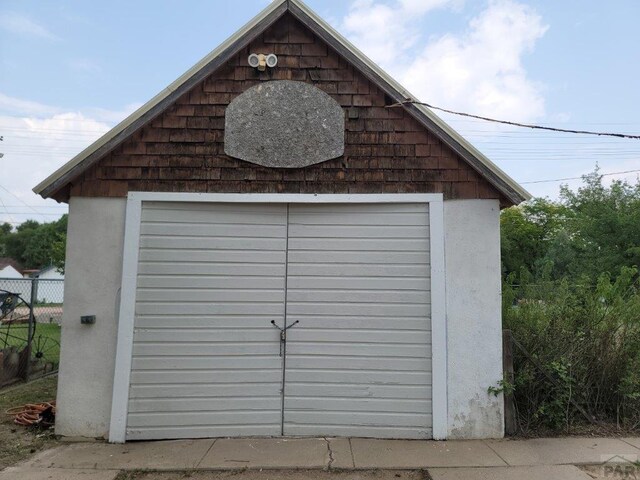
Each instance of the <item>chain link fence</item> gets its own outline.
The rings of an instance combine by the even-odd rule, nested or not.
[[[20,380],[26,380],[57,371],[59,362],[61,321],[63,312],[64,280],[58,279],[0,278],[0,388]]]

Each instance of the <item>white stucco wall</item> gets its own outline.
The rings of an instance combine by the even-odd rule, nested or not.
[[[121,277],[126,199],[78,198],[73,197],[70,202],[65,274],[64,311],[62,323],[61,355],[57,404],[56,434],[78,437],[107,437],[109,427],[117,331],[117,315]],[[80,315],[96,315],[96,325],[80,325]]]
[[[503,399],[487,393],[488,386],[496,386],[502,375],[501,293],[499,204],[497,200],[457,200],[444,202],[446,286],[447,305],[448,409],[449,438],[491,438],[502,437],[504,432]]]

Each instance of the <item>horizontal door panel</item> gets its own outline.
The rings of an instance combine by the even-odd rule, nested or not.
[[[429,260],[429,255],[425,252],[404,252],[368,251],[310,251],[290,250],[288,258],[290,263],[302,263],[306,264],[321,263],[329,263],[366,264],[364,265],[375,264],[428,264]]]
[[[287,313],[294,316],[299,314],[304,315],[346,315],[384,317],[417,317],[424,318],[428,316],[430,311],[430,306],[426,304],[421,305],[387,304],[355,303],[316,303],[288,302],[287,309]]]
[[[210,237],[225,237],[242,238],[249,237],[257,239],[270,238],[286,238],[286,225],[259,225],[207,223],[182,223],[158,222],[156,223],[143,223],[141,226],[141,235],[146,236],[174,236],[178,237],[187,236]]]
[[[278,302],[268,303],[263,303],[230,302],[178,304],[174,302],[163,303],[157,302],[138,302],[136,308],[136,315],[184,315],[188,316],[195,315],[250,315],[254,314],[280,316],[284,314],[284,305]]]
[[[370,413],[351,411],[336,412],[330,411],[300,411],[288,409],[286,413],[287,424],[297,424],[295,423],[322,425],[354,425],[363,426],[412,427],[420,427],[425,428],[430,427],[432,423],[430,414],[426,414],[410,413],[406,414],[397,412],[393,413],[377,412],[370,412]]]
[[[295,381],[297,382],[287,382],[286,388],[287,398],[302,397],[310,397],[325,398],[338,397],[348,399],[355,403],[359,402],[362,398],[388,399],[392,400],[394,399],[431,400],[431,387],[427,385],[390,385],[368,384],[334,383],[307,383]]]
[[[290,215],[292,219],[296,219],[299,215],[305,217],[309,215],[320,214],[326,214],[335,216],[348,215],[362,216],[365,215],[376,215],[381,213],[394,214],[402,214],[415,213],[428,214],[428,204],[424,203],[361,203],[353,202],[355,203],[331,204],[333,203],[293,204],[290,207]]]
[[[240,330],[253,329],[260,329],[264,331],[272,331],[273,327],[270,322],[273,318],[279,325],[283,325],[282,316],[277,316],[265,314],[254,314],[252,315],[230,315],[226,316],[204,315],[182,315],[178,317],[174,315],[140,316],[136,319],[136,325],[140,330],[149,329],[174,329],[183,330],[193,328],[201,330],[215,326],[217,330],[224,329]],[[193,332],[197,335],[199,332]]]
[[[131,390],[130,399],[138,399],[171,398],[180,399],[198,397],[207,397],[224,398],[229,397],[238,398],[242,397],[247,398],[277,396],[281,401],[280,389],[269,383],[252,383],[242,375],[238,375],[237,383],[166,383],[156,381],[151,384],[138,384]],[[281,373],[277,377],[272,372],[266,371],[261,379],[268,382],[281,380]]]
[[[309,369],[299,369],[291,368],[287,365],[285,390],[288,394],[288,387],[294,383],[315,384],[329,384],[342,383],[362,385],[372,384],[381,385],[408,385],[413,386],[417,385],[425,386],[430,385],[431,379],[431,374],[426,372],[368,370],[358,369],[347,370],[345,369],[317,369],[311,372]]]
[[[127,439],[140,441],[147,440],[178,439],[212,438],[235,437],[266,437],[279,436],[281,433],[281,427],[280,422],[266,425],[237,425],[196,425],[184,427],[165,427],[127,428]]]
[[[308,335],[322,334],[326,336],[318,338],[336,339],[335,335],[350,335],[344,338],[358,339],[360,335],[369,332],[376,334],[387,333],[420,332],[425,331],[428,336],[423,338],[430,338],[430,323],[429,318],[422,317],[402,317],[398,316],[390,317],[356,316],[308,314],[297,314],[287,313],[288,325],[298,320],[304,328],[304,337],[298,337],[306,339]],[[302,329],[298,329],[301,334]]]
[[[199,341],[180,343],[175,342],[169,343],[156,342],[150,343],[135,343],[133,353],[134,357],[152,356],[203,356],[207,355],[220,356],[224,355],[235,356],[262,356],[266,355],[279,356],[279,343],[276,338],[272,338],[270,342],[243,342],[235,343],[221,342],[211,343]]]
[[[178,343],[216,342],[222,344],[226,342],[240,343],[255,342],[267,343],[279,340],[279,332],[272,326],[261,329],[241,329],[243,328],[221,330],[214,328],[192,329],[164,329],[160,328],[146,329],[139,328],[134,331],[134,339],[135,343],[144,343],[151,342],[155,343],[164,342],[165,344]]]
[[[360,225],[356,226],[352,225],[308,225],[292,224],[289,228],[289,239],[314,238],[312,239],[335,238],[411,238],[428,239],[428,227],[424,225],[410,226],[404,226],[382,227],[378,225]]]
[[[182,427],[189,426],[212,425],[220,426],[225,425],[259,425],[280,424],[281,413],[279,408],[273,409],[221,412],[217,411],[213,412],[207,411],[180,412],[179,416],[171,412],[160,413],[154,412],[141,413],[141,412],[128,414],[128,427],[134,429],[137,427],[157,426],[159,425],[167,427],[176,426]]]
[[[246,278],[247,276],[272,278],[284,275],[285,269],[285,263],[259,263],[247,264],[240,262],[225,262],[224,259],[220,262],[204,262],[196,261],[168,262],[164,260],[156,261],[140,261],[138,270],[139,276],[146,276],[144,277],[159,275],[166,276],[170,275],[189,276],[196,278],[215,278],[219,276],[226,276],[237,275],[241,278]]]
[[[262,263],[279,264],[284,268],[285,263],[286,252],[280,251],[240,250],[208,250],[204,249],[194,250],[184,250],[179,248],[169,249],[155,249],[141,248],[138,259],[142,262],[174,262],[178,264],[185,262],[239,263],[244,264],[258,264]]]
[[[237,289],[175,288],[161,288],[153,287],[151,288],[138,288],[137,300],[140,302],[165,302],[188,303],[217,302],[224,302],[271,303],[278,302],[284,299],[284,289],[268,289],[264,288],[256,289]]]
[[[341,357],[345,356],[349,359],[353,357],[368,357],[374,359],[380,359],[380,361],[387,361],[389,357],[414,358],[426,355],[430,355],[431,349],[430,345],[410,345],[378,343],[366,344],[359,344],[302,342],[295,340],[287,341],[287,356],[293,356],[300,355]]]
[[[340,215],[328,212],[326,213],[317,213],[301,215],[294,215],[290,216],[290,226],[301,225],[355,225],[388,226],[412,226],[424,224],[427,217],[421,213],[380,213],[369,215],[360,215],[356,213]]]
[[[163,397],[143,399],[132,399],[129,403],[129,413],[151,413],[174,412],[181,415],[181,412],[195,412],[199,411],[216,412],[251,411],[280,410],[282,401],[280,395],[265,397],[229,397],[191,398],[187,397],[179,398],[169,398]]]
[[[190,250],[208,250],[225,251],[229,250],[236,251],[240,250],[245,251],[261,252],[268,251],[284,251],[286,247],[286,238],[269,238],[225,237],[163,236],[141,236],[140,241],[140,247],[144,249],[176,249],[187,250],[184,255],[188,256]]]
[[[138,275],[138,289],[153,288],[178,289],[219,289],[226,291],[235,289],[246,290],[283,290],[285,283],[283,276],[226,275],[201,275],[197,276],[186,274],[161,275],[155,274]],[[213,274],[216,269],[211,269]]]
[[[404,414],[413,413],[418,416],[428,414],[431,410],[431,401],[424,399],[392,399],[370,398],[360,398],[356,400],[353,398],[338,398],[327,396],[311,397],[307,396],[303,397],[293,396],[289,391],[285,403],[285,409],[287,412],[292,411],[320,411],[341,413],[345,412],[356,413],[369,413],[373,412],[388,413],[398,412]]]
[[[152,368],[145,370],[133,370],[131,374],[132,391],[137,391],[135,388],[165,385],[179,396],[189,394],[193,391],[205,391],[209,392],[218,390],[222,393],[225,388],[237,388],[240,392],[246,385],[247,391],[253,392],[254,387],[261,391],[265,389],[269,392],[279,391],[281,387],[282,373],[280,363],[274,368],[262,368],[257,361],[253,369],[231,370],[202,369],[186,370]]]
[[[298,263],[290,262],[288,265],[288,275],[293,278],[300,277],[317,277],[321,276],[332,277],[345,277],[345,282],[352,277],[375,277],[379,278],[398,277],[424,277],[429,268],[429,263],[396,265],[392,264],[359,264],[355,268],[353,264],[343,263],[326,263],[322,264],[310,262],[305,262],[303,257]]]
[[[319,289],[323,290],[350,289],[357,285],[357,288],[363,290],[373,290],[377,291],[381,290],[422,291],[430,292],[430,280],[422,276],[418,277],[396,277],[382,276],[378,277],[370,276],[313,276],[309,275],[305,276],[289,275],[287,283],[289,290],[302,290]]]
[[[296,238],[289,236],[289,250],[318,251],[349,251],[376,252],[374,251],[421,252],[428,251],[428,240],[423,238],[410,238],[408,239],[388,238]]]
[[[310,302],[315,304],[321,302],[332,303],[366,303],[370,304],[387,303],[397,303],[417,305],[430,303],[430,295],[428,291],[408,290],[373,290],[335,289],[330,290],[312,289],[289,289],[287,295],[287,300],[291,302]]]
[[[281,367],[281,359],[277,357],[266,356],[240,357],[187,356],[181,357],[160,357],[162,356],[150,357],[133,357],[132,368],[138,370],[170,369],[175,370],[205,369],[210,370],[226,369],[230,370],[241,369],[254,369],[258,367],[268,369],[275,369]]]
[[[387,358],[383,359],[373,358],[365,358],[349,355],[351,352],[346,346],[343,350],[344,355],[339,357],[335,356],[331,357],[292,354],[287,356],[287,369],[305,369],[326,370],[339,369],[343,370],[348,369],[377,370],[399,372],[419,372],[426,369],[430,366],[430,359],[424,358]]]

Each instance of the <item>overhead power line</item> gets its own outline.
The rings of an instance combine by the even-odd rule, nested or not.
[[[549,183],[580,179],[584,178],[581,176],[579,177],[569,177],[556,179],[542,180],[522,182],[518,182],[521,184],[532,184]],[[598,175],[602,177],[616,175],[640,172],[640,168],[635,170],[632,170],[616,172],[612,172]]]
[[[386,106],[389,108],[409,104],[422,105],[432,109],[455,115],[482,120],[484,121],[508,125],[526,128],[550,131],[566,133],[613,137],[620,138],[640,140],[640,135],[630,135],[621,133],[603,132],[581,130],[565,129],[531,124],[527,124],[516,122],[491,118],[467,113],[454,111],[440,107],[434,106],[428,103],[407,99],[405,101]]]
[[[21,203],[37,214],[42,216],[44,219],[44,215],[43,215],[30,205],[29,205],[16,195],[8,189],[2,185],[0,185],[0,189],[1,189],[5,191],[15,198]]]

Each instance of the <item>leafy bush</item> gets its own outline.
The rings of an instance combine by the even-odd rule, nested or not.
[[[556,382],[552,382],[519,348],[514,348],[514,393],[519,423],[525,433],[546,428],[570,430],[573,425],[585,422],[585,418],[571,403],[571,398],[592,416],[604,422],[614,422],[624,429],[634,429],[640,426],[640,288],[637,268],[622,267],[614,281],[608,273],[601,274],[594,286],[587,277],[577,281],[553,279],[549,270],[536,278],[525,270],[518,276],[508,275],[503,288],[503,319],[505,328],[511,329],[515,338]]]

